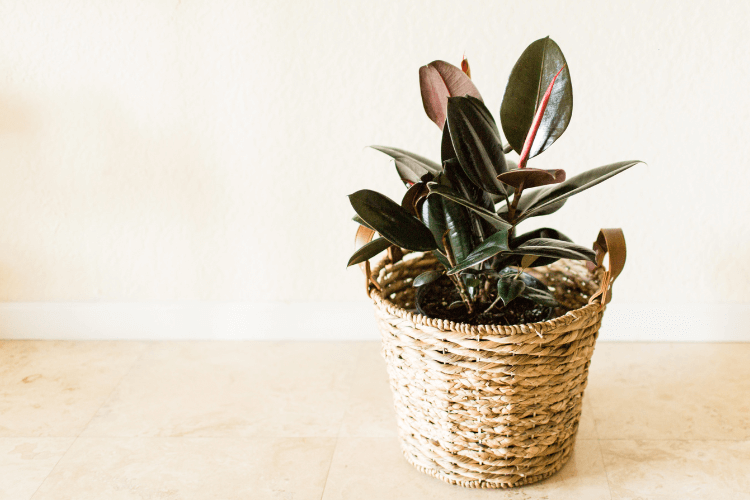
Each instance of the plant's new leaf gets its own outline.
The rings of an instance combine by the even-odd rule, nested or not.
[[[437,280],[439,278],[444,274],[443,271],[434,270],[430,271],[427,271],[421,274],[414,279],[412,283],[414,287],[419,287],[430,283]]]
[[[427,183],[431,192],[447,198],[468,208],[490,223],[496,229],[502,229],[509,230],[512,226],[493,212],[480,206],[466,200],[447,187],[433,182]]]
[[[507,306],[508,303],[522,294],[526,287],[525,283],[519,279],[501,279],[498,280],[497,287],[498,297],[502,300],[503,304]]]
[[[447,113],[447,101],[449,97],[469,95],[481,100],[481,95],[469,77],[458,68],[444,61],[434,61],[419,69],[420,90],[425,111],[429,118],[442,130],[445,124]]]
[[[370,226],[363,220],[359,216],[355,214],[351,219],[359,224],[374,230],[374,229]]]
[[[479,187],[491,193],[498,194],[506,194],[506,190],[503,184],[496,177],[508,170],[498,129],[491,114],[481,100],[468,96],[464,97],[451,97],[448,101],[448,126],[453,147],[461,166],[470,180]]]
[[[509,254],[518,255],[534,255],[542,257],[565,258],[595,262],[595,252],[591,249],[570,242],[547,238],[535,238],[525,242],[518,247],[508,252]]]
[[[549,210],[555,211],[560,208],[567,198],[596,185],[611,177],[620,173],[641,162],[637,161],[624,161],[592,169],[572,177],[561,183],[541,188],[533,192],[525,193],[519,202],[518,208],[520,215],[518,221],[519,222],[529,217],[551,213]]]
[[[533,157],[545,150],[566,130],[572,114],[573,96],[570,75],[565,59],[558,45],[548,37],[536,41],[529,45],[515,64],[508,81],[500,111],[500,116],[504,134],[515,151],[520,154],[537,109],[549,84],[560,69],[564,68],[556,80],[539,128],[530,151],[529,158]]]
[[[402,248],[417,251],[424,251],[431,250],[437,247],[430,231],[427,227],[392,200],[381,194],[370,190],[361,190],[349,195],[350,202],[355,211],[366,223],[383,237],[392,243]]]
[[[499,253],[508,251],[508,229],[502,229],[487,238],[479,245],[462,261],[458,261],[456,267],[449,270],[448,274],[452,275],[481,263],[491,258]]]
[[[392,245],[389,241],[381,237],[373,240],[359,248],[352,256],[346,267],[363,262],[372,258]]]
[[[561,183],[565,180],[566,175],[564,170],[558,169],[545,169],[525,168],[506,172],[497,176],[498,180],[517,189],[522,183],[524,189],[528,188],[532,188],[545,185]]]
[[[401,149],[375,145],[370,147],[387,155],[394,159],[395,165],[398,173],[401,179],[407,186],[420,181],[425,174],[430,173],[435,176],[439,174],[441,170],[441,166],[435,162],[424,157]]]

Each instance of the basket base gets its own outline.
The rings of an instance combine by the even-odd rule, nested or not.
[[[544,473],[526,477],[520,477],[516,480],[511,482],[505,481],[477,480],[462,480],[451,477],[438,470],[425,467],[416,463],[412,458],[410,452],[402,446],[402,453],[407,462],[421,472],[450,484],[467,488],[486,489],[507,489],[532,484],[548,478],[556,473],[568,462],[575,444],[577,432],[568,439],[569,445],[564,449],[563,453],[553,466]]]

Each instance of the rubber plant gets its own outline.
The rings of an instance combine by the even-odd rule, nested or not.
[[[392,246],[419,252],[433,252],[441,266],[415,278],[417,308],[422,312],[423,290],[439,279],[450,279],[460,299],[448,305],[442,316],[450,317],[450,310],[461,310],[463,317],[474,318],[495,308],[503,308],[519,296],[550,308],[557,305],[553,294],[543,283],[526,272],[530,268],[547,265],[561,258],[595,262],[595,252],[572,241],[558,230],[545,227],[517,235],[518,225],[530,218],[551,214],[561,209],[569,198],[636,165],[640,161],[623,161],[595,168],[568,178],[564,169],[530,168],[527,163],[549,148],[566,130],[572,116],[573,98],[570,72],[563,53],[553,40],[547,37],[530,44],[518,59],[509,77],[499,113],[500,122],[508,145],[504,144],[494,118],[471,79],[468,63],[464,58],[461,69],[443,61],[434,61],[419,69],[421,95],[426,114],[442,131],[440,163],[401,149],[379,146],[371,147],[393,158],[399,177],[408,188],[400,204],[377,192],[365,189],[351,194],[349,199],[356,213],[354,220],[380,235],[356,251],[348,265],[364,262]],[[510,154],[518,154],[517,161],[509,160]]]

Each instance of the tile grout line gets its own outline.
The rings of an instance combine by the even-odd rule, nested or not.
[[[324,484],[320,499],[321,500],[325,497],[328,481],[338,445],[342,428],[348,414],[351,403],[352,392],[354,389],[352,385],[347,394],[348,401],[347,406],[342,415],[336,434],[335,441]],[[360,366],[359,362],[363,355],[363,346],[364,342],[359,341],[359,351],[356,357],[357,362],[354,367],[354,376],[358,371]],[[352,377],[353,380],[356,377]]]
[[[117,382],[107,396],[103,399],[102,403],[92,415],[91,419],[87,423],[75,437],[69,446],[50,470],[48,474],[40,482],[38,486],[29,498],[29,500],[33,500],[41,487],[51,475],[60,463],[77,441],[97,414],[110,398],[115,391],[121,384],[124,379],[133,369],[146,353],[152,349],[154,342],[149,342],[148,347],[143,352],[139,354],[131,365]]]

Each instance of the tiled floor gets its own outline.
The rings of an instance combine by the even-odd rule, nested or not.
[[[580,431],[573,457],[561,471],[544,482],[511,490],[470,490],[452,486],[417,472],[400,456],[385,369],[377,343],[110,342],[0,341],[0,499],[256,499],[555,499],[750,499],[750,344],[598,344],[591,370]]]

